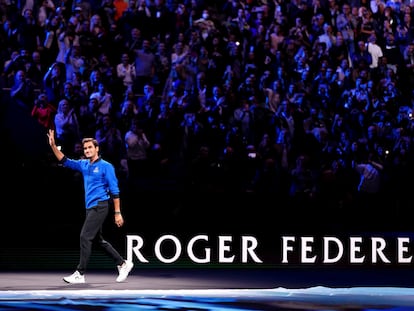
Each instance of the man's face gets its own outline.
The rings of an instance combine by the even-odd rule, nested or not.
[[[98,147],[95,147],[93,143],[94,142],[86,142],[83,146],[83,148],[84,154],[87,159],[90,159],[96,157],[98,152]]]

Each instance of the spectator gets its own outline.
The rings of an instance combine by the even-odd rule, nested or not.
[[[80,130],[78,120],[74,110],[66,99],[63,99],[59,101],[57,112],[55,116],[54,122],[56,131],[56,142],[61,146],[61,150],[65,150],[69,154],[72,152],[75,142],[79,141],[80,137]]]
[[[120,173],[121,169],[121,161],[125,155],[125,146],[121,131],[117,128],[115,123],[114,123],[111,115],[103,115],[102,118],[101,125],[98,127],[94,136],[99,143],[100,147],[100,151],[103,158],[107,160],[113,164],[117,173]]]
[[[127,160],[128,170],[128,180],[133,183],[142,178],[147,177],[148,169],[148,155],[151,144],[142,128],[140,128],[137,121],[132,123],[131,127],[125,135],[126,156]]]
[[[64,83],[66,79],[65,72],[62,68],[62,65],[58,63],[53,63],[49,69],[44,76],[43,81],[43,87],[48,98],[51,104],[57,107],[60,100],[63,96],[64,92]]]
[[[155,54],[151,51],[150,46],[150,41],[146,39],[143,40],[142,49],[138,49],[135,53],[135,59],[134,57],[135,65],[135,70],[136,74],[135,85],[134,91],[138,93],[143,92],[145,84],[151,83],[155,73]]]
[[[85,64],[85,60],[82,56],[81,54],[81,50],[80,46],[76,45],[71,45],[67,51],[65,57],[64,61],[66,68],[66,80],[72,81],[71,80],[73,79],[73,75],[76,73],[81,73],[84,68]]]
[[[30,113],[33,107],[34,103],[35,95],[34,88],[33,84],[30,79],[27,78],[25,71],[19,70],[16,72],[14,84],[12,86],[10,91],[10,95],[15,104],[21,109],[26,110]]]
[[[48,100],[46,94],[42,93],[41,93],[35,101],[35,104],[31,112],[31,116],[35,118],[38,122],[38,123],[44,127],[45,131],[51,129],[55,129],[54,119],[55,121],[56,108],[48,102]]]
[[[98,83],[98,91],[94,92],[90,95],[90,99],[96,99],[98,103],[98,112],[102,115],[112,114],[114,109],[113,104],[114,106],[112,94],[107,91],[107,87],[105,83],[102,81]]]
[[[123,86],[123,90],[125,91],[129,90],[133,90],[134,81],[136,76],[135,66],[130,62],[130,58],[128,53],[124,52],[121,56],[121,62],[117,64],[116,68],[117,78],[121,80]]]
[[[33,85],[36,89],[41,89],[43,85],[43,77],[44,77],[46,73],[48,68],[46,63],[44,62],[42,58],[42,54],[38,51],[34,51],[31,56],[30,60],[25,68],[27,73],[27,77],[32,81]]]

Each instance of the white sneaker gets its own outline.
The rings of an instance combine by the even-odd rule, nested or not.
[[[64,281],[68,283],[75,284],[85,283],[85,276],[80,274],[79,271],[76,271],[71,275],[63,278]]]
[[[116,282],[122,282],[126,280],[128,276],[134,265],[131,261],[125,261],[123,265],[118,267],[119,274],[116,280]]]

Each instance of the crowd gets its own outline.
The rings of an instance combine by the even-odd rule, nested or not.
[[[361,209],[373,208],[384,200],[394,208],[404,208],[410,201],[413,144],[414,22],[414,6],[411,1],[353,0],[218,0],[214,1],[192,0],[117,0],[87,1],[80,0],[2,1],[0,5],[2,27],[0,32],[2,88],[10,92],[12,104],[18,106],[21,112],[35,118],[44,130],[55,128],[58,145],[72,157],[82,156],[81,137],[96,137],[100,143],[102,156],[115,165],[117,172],[132,184],[138,180],[176,180],[201,196],[212,192],[249,193],[289,200],[297,206],[321,206],[332,210],[357,206]]]

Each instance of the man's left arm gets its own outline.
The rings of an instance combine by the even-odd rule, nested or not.
[[[121,227],[124,223],[123,217],[121,212],[120,199],[119,197],[115,197],[117,198],[113,198],[114,211],[114,215],[115,223],[118,227]]]

